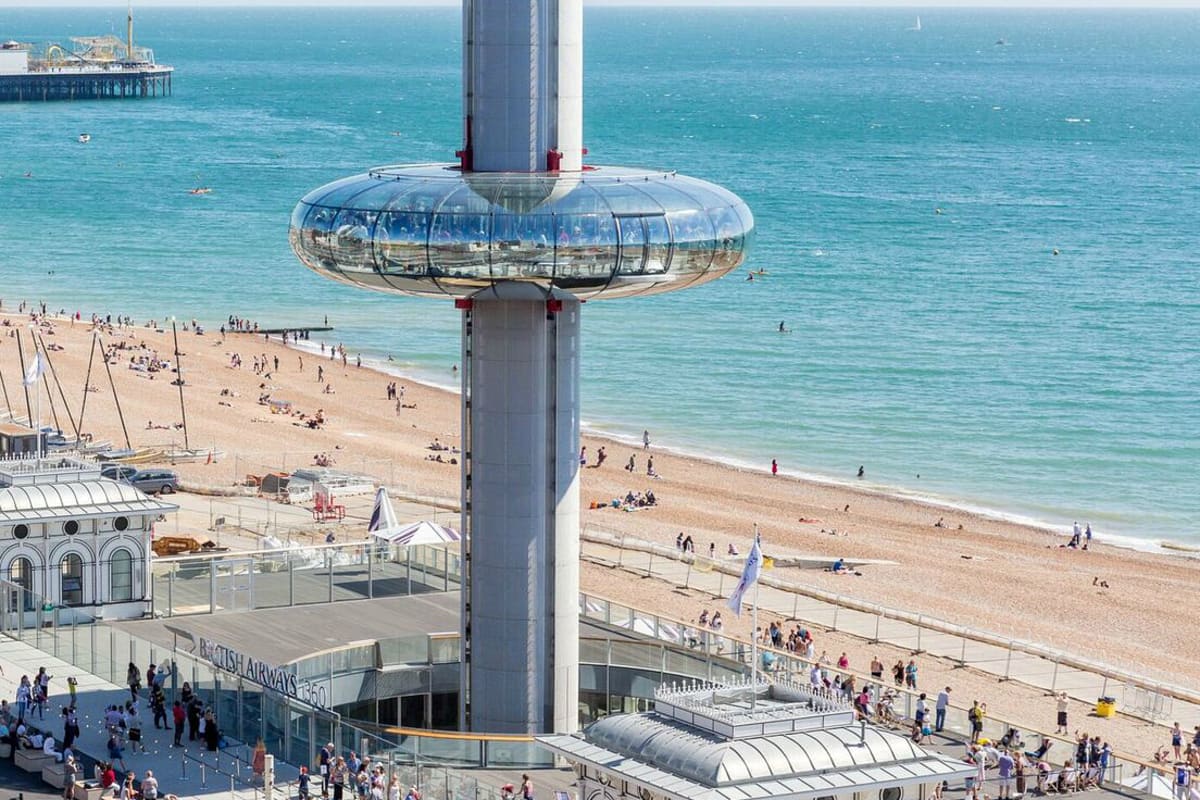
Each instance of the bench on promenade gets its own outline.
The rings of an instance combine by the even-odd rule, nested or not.
[[[103,789],[99,781],[91,780],[86,781],[80,780],[75,781],[75,789],[74,796],[75,800],[99,800],[103,792]]]
[[[44,765],[42,769],[41,774],[43,781],[58,789],[63,789],[65,786],[65,763],[53,759]]]
[[[53,764],[55,760],[53,756],[45,753],[39,749],[26,749],[22,748],[17,751],[14,762],[17,767],[27,772],[36,773],[41,773],[44,767],[48,764]]]

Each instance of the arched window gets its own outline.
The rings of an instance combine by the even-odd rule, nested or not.
[[[84,602],[83,583],[83,569],[82,560],[78,554],[68,553],[61,561],[61,602],[65,605],[80,605]]]
[[[111,558],[110,567],[110,599],[114,602],[125,602],[133,600],[133,558],[129,550],[122,548],[114,551]]]
[[[8,580],[17,587],[12,590],[11,605],[13,609],[19,608],[25,611],[29,611],[35,609],[35,600],[33,592],[33,568],[29,559],[20,556],[10,563]]]

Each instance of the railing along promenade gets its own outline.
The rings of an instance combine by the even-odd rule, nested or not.
[[[1003,680],[1012,680],[1054,692],[1060,690],[1060,667],[1095,675],[1103,681],[1098,695],[1107,695],[1109,680],[1137,691],[1142,702],[1126,702],[1117,712],[1159,723],[1172,714],[1170,699],[1200,707],[1200,692],[1175,684],[1168,683],[1030,641],[1000,635],[926,615],[896,609],[841,594],[813,588],[797,581],[779,578],[767,571],[759,578],[762,585],[792,595],[790,607],[760,603],[760,609],[791,619],[857,636],[873,644],[883,642],[899,645],[919,654],[927,652],[953,660],[958,666],[971,666],[999,676]],[[727,597],[741,575],[743,559],[717,560],[695,553],[683,553],[671,547],[587,524],[580,533],[583,541],[616,549],[616,561],[585,552],[584,557],[638,574],[674,581],[682,588],[707,590],[717,597]],[[1014,654],[1022,654],[1046,661],[1050,669],[1048,685],[1037,684],[1013,670]],[[973,642],[999,650],[974,658],[967,648]],[[815,599],[829,608],[801,608],[801,598]],[[884,622],[894,623],[892,631],[882,631]],[[954,647],[946,647],[945,636],[955,640]],[[634,552],[646,556],[640,560],[628,557]],[[670,576],[662,565],[672,565]],[[1091,703],[1095,698],[1080,698]]]

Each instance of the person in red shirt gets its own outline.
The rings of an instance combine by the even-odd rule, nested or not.
[[[181,737],[186,719],[186,712],[181,701],[175,700],[172,711],[174,726],[174,739],[172,747],[181,747]]]
[[[103,769],[101,775],[101,783],[102,789],[106,790],[116,784],[116,774],[112,764],[110,763],[103,764]]]

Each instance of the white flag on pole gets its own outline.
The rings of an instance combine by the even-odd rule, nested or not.
[[[745,594],[758,580],[762,566],[762,558],[759,541],[757,536],[748,555],[741,578],[730,597],[727,604],[735,614],[740,616],[741,607]]]
[[[32,360],[27,367],[23,382],[26,387],[35,384],[40,376],[44,373],[45,367],[40,352],[36,352]]]

